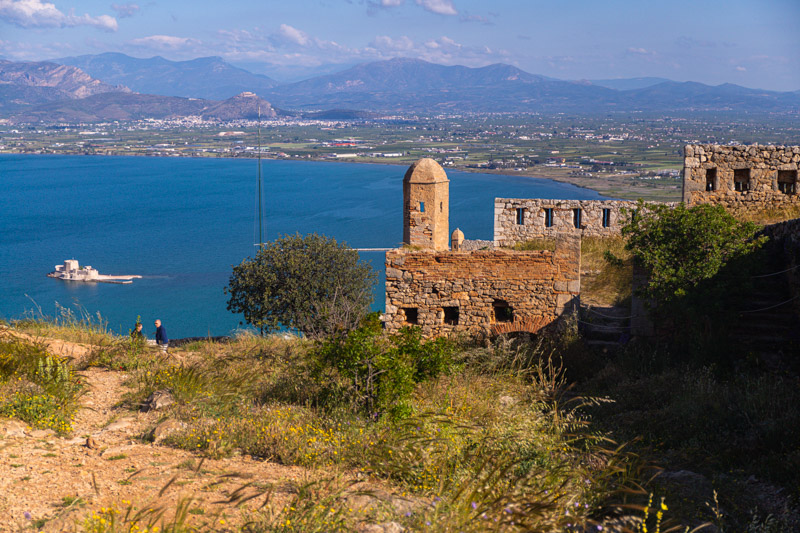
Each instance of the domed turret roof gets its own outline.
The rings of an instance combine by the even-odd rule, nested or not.
[[[404,177],[404,181],[411,183],[436,183],[449,181],[443,168],[434,160],[430,158],[422,158],[411,165],[408,169]]]

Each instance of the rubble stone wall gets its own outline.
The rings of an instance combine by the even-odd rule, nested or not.
[[[797,184],[797,174],[800,167],[800,146],[758,146],[685,145],[684,153],[683,200],[690,206],[705,203],[722,205],[734,212],[749,209],[766,209],[800,205],[799,188]]]
[[[576,235],[561,235],[556,242],[556,249],[520,252],[507,250],[453,251],[412,250],[396,249],[386,253],[386,300],[385,323],[387,331],[394,332],[407,325],[418,325],[426,337],[438,336],[456,332],[489,335],[513,331],[535,332],[552,323],[567,310],[577,307],[580,291],[580,238]]]
[[[551,237],[564,232],[587,237],[597,237],[619,235],[625,220],[622,210],[626,208],[630,210],[635,208],[636,202],[620,200],[564,200],[495,198],[494,232],[494,245],[507,247],[536,238]],[[552,209],[552,226],[547,226],[547,209]],[[580,227],[575,227],[575,210],[580,210]],[[603,226],[604,210],[607,217],[607,227]],[[518,217],[520,208],[522,210],[521,221]]]

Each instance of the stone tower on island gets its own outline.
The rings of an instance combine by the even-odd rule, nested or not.
[[[422,158],[410,166],[403,179],[403,190],[404,200],[403,225],[404,231],[403,240],[405,244],[422,248],[442,251],[449,249],[449,181],[443,168],[434,159]]]

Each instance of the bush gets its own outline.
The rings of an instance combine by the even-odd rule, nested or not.
[[[367,312],[372,299],[371,289],[376,277],[370,266],[360,260],[357,252],[334,239],[314,234],[303,236],[297,235],[280,237],[262,248],[253,259],[247,259],[234,268],[225,292],[230,295],[227,307],[232,312],[243,313],[246,321],[262,331],[274,331],[284,327],[298,330],[309,337],[318,338],[343,330],[348,331],[357,325]]]
[[[348,381],[354,406],[373,416],[386,414],[393,418],[402,418],[411,412],[407,401],[416,383],[448,371],[451,365],[454,348],[452,343],[445,339],[439,339],[423,342],[419,328],[403,328],[397,335],[385,336],[377,313],[373,313],[365,319],[360,327],[346,334],[330,338],[319,344],[316,354],[321,371],[330,368],[336,369]]]

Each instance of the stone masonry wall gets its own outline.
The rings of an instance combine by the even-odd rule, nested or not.
[[[394,332],[407,325],[419,325],[426,338],[456,332],[489,335],[512,331],[536,331],[553,322],[567,310],[577,306],[580,292],[580,240],[577,235],[563,235],[557,240],[555,251],[542,250],[521,252],[505,250],[474,251],[470,252],[393,250],[386,253],[386,300],[385,323],[387,331]]]
[[[621,212],[623,208],[634,209],[636,202],[620,200],[564,200],[495,198],[494,241],[496,246],[510,247],[515,244],[537,238],[550,237],[565,232],[587,237],[619,235],[624,218]],[[581,209],[581,223],[579,229],[574,226],[574,209]],[[552,227],[546,227],[546,208],[552,208]],[[608,227],[603,227],[603,209],[608,209]],[[518,224],[517,209],[523,209],[523,224]]]
[[[752,209],[778,208],[793,205],[800,205],[797,183],[797,173],[800,166],[800,146],[758,146],[685,145],[684,152],[683,200],[690,206],[705,203],[720,204],[733,211]],[[746,186],[735,184],[747,180]]]

